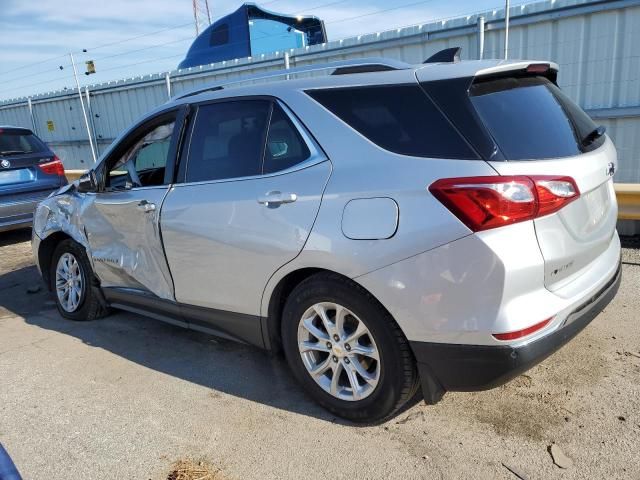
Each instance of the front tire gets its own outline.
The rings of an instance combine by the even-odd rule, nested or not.
[[[348,279],[333,273],[321,273],[308,278],[299,284],[289,296],[285,305],[282,322],[282,335],[284,351],[294,376],[318,403],[336,415],[357,422],[380,422],[394,415],[416,392],[419,384],[415,361],[404,334],[384,307],[364,289]]]
[[[105,316],[109,311],[102,305],[95,291],[95,278],[84,248],[75,241],[69,239],[63,241],[58,244],[53,254],[50,273],[51,289],[54,292],[57,310],[65,318],[77,321],[93,320]]]

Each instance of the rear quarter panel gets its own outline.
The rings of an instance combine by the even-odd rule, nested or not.
[[[324,194],[320,210],[312,231],[300,255],[277,271],[269,280],[263,296],[261,314],[266,315],[271,294],[278,282],[292,271],[309,267],[326,269],[353,278],[432,249],[470,234],[470,230],[465,226],[428,192],[428,186],[439,178],[460,176],[495,175],[495,171],[485,161],[418,158],[394,154],[375,145],[325,109],[301,91],[284,89],[277,94],[303,121],[332,162],[334,170]],[[369,240],[355,240],[347,238],[342,229],[342,222],[345,206],[353,199],[392,198],[398,206],[398,227],[394,235],[387,239]],[[369,222],[374,225],[387,219],[380,219],[380,213],[373,208],[361,222]]]

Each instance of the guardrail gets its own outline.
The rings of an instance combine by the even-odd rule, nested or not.
[[[614,184],[618,205],[618,218],[626,220],[640,220],[640,184],[616,183],[618,184]]]
[[[76,180],[86,172],[86,170],[65,170],[65,175],[68,181],[72,182]]]
[[[618,205],[618,218],[622,220],[640,220],[640,184],[614,183]],[[71,182],[79,178],[86,170],[66,170],[65,172],[67,179]]]

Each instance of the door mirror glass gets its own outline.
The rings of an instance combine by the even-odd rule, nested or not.
[[[97,192],[97,178],[96,174],[94,170],[90,170],[84,174],[80,177],[78,182],[77,191],[82,193],[93,192]]]

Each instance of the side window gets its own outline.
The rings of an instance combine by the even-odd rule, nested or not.
[[[311,90],[306,93],[342,120],[378,146],[394,153],[422,157],[474,159],[478,156],[418,86],[408,85],[406,86],[388,86],[341,88],[325,90]]]
[[[261,174],[261,169],[266,131],[271,102],[264,100],[241,100],[202,105],[198,108],[190,144],[186,172],[186,182],[206,181],[257,175]]]
[[[136,187],[163,185],[166,165],[174,127],[174,120],[166,123],[156,126],[140,136],[127,151],[112,164],[106,179],[106,187],[112,189],[126,189]]]
[[[275,103],[268,132],[267,141],[264,158],[263,173],[272,173],[289,168],[309,158],[310,154],[309,149],[300,134],[284,111]]]
[[[223,45],[228,43],[229,39],[229,25],[225,23],[213,28],[210,35],[210,46],[218,46]]]

